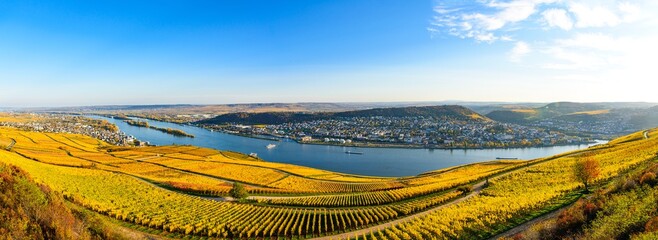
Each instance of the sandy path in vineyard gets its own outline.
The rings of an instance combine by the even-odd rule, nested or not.
[[[473,186],[473,191],[469,194],[464,197],[458,199],[446,204],[441,205],[437,207],[421,212],[414,214],[392,221],[370,227],[358,230],[340,234],[321,237],[317,238],[312,238],[318,240],[341,239],[349,239],[357,235],[362,236],[371,232],[375,232],[381,229],[389,228],[389,227],[413,220],[413,219],[422,217],[442,209],[446,207],[454,205],[464,201],[473,197],[477,195],[484,189],[485,181],[481,181],[483,182],[478,183]]]
[[[349,239],[355,236],[360,236],[381,230],[425,216],[447,207],[457,204],[475,196],[476,196],[484,189],[486,181],[483,181],[473,185],[473,191],[466,196],[453,201],[419,213],[414,214],[389,222],[373,226],[366,228],[345,233],[321,237],[311,239],[319,240],[340,239]],[[536,162],[514,170],[495,176],[489,179],[502,177],[509,174],[528,167],[563,157],[581,154],[590,150],[582,150],[567,154],[563,156]],[[524,226],[525,223],[505,232],[504,234]]]
[[[564,210],[572,206],[573,203],[568,205],[561,208],[557,209],[552,212],[531,220],[522,224],[490,238],[491,239],[497,239],[505,237],[511,237],[519,233],[525,232],[527,230],[532,226],[537,223],[541,222],[548,219],[554,218],[560,214]],[[645,139],[649,139],[648,130],[643,132]]]

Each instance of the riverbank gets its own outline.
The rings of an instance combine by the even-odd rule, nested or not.
[[[186,137],[194,138],[195,136],[178,129],[168,128],[163,128],[150,125],[149,124],[148,122],[130,119],[128,120],[122,120],[129,125],[137,127],[147,128],[159,131],[165,133],[170,134],[175,136]]]
[[[152,125],[180,129],[197,137],[185,138],[177,137],[157,131],[148,131],[143,128],[131,126],[121,120],[98,116],[90,116],[97,119],[106,120],[116,125],[124,132],[138,139],[157,145],[190,145],[201,146],[221,150],[230,150],[246,154],[255,153],[259,157],[271,162],[287,163],[351,174],[385,176],[392,177],[409,176],[438,169],[491,160],[497,157],[514,157],[520,159],[534,159],[585,148],[590,145],[580,145],[510,149],[477,149],[463,150],[447,149],[397,148],[365,148],[310,144],[301,144],[285,138],[279,138],[280,142],[230,134],[219,131],[214,131],[187,124],[183,125],[149,120]],[[345,154],[346,151],[365,153],[361,155]],[[271,143],[277,144],[275,148],[266,148]]]
[[[582,145],[586,145],[598,143],[598,141],[585,141],[570,143],[547,145],[542,144],[538,145],[512,145],[504,147],[453,147],[437,146],[413,144],[393,143],[360,142],[343,143],[337,142],[307,141],[303,141],[296,139],[283,136],[274,136],[254,135],[208,127],[203,125],[196,125],[192,124],[189,126],[194,126],[208,130],[238,136],[256,139],[275,141],[282,141],[282,139],[289,139],[300,144],[330,146],[347,147],[370,148],[385,148],[408,149],[419,149],[442,150],[465,150],[488,149],[522,149],[529,148],[552,147]]]
[[[169,123],[202,128],[211,131],[224,133],[236,136],[272,141],[281,141],[284,139],[289,139],[300,144],[346,147],[371,148],[385,148],[408,149],[419,149],[442,150],[465,150],[488,149],[521,149],[530,148],[553,147],[565,146],[586,145],[598,143],[598,140],[584,141],[545,145],[547,144],[520,145],[520,144],[504,146],[505,147],[495,146],[450,146],[426,145],[399,143],[365,142],[352,141],[351,143],[330,142],[316,141],[304,141],[297,139],[284,136],[264,135],[256,135],[234,131],[230,131],[220,128],[214,128],[206,125],[196,124],[189,122],[183,122],[169,121],[165,119],[157,119],[149,117],[142,117],[129,115],[130,117],[141,118],[154,121],[168,122]]]
[[[522,149],[531,148],[552,147],[593,144],[597,143],[597,141],[570,143],[550,145],[538,145],[526,146],[518,145],[520,146],[497,147],[450,147],[428,146],[423,145],[401,144],[388,144],[368,143],[370,142],[362,143],[358,143],[344,144],[329,142],[308,142],[291,139],[299,144],[318,145],[336,146],[347,147],[372,148],[390,148],[413,149],[418,149],[441,150],[475,150],[480,149],[484,150],[489,149]]]

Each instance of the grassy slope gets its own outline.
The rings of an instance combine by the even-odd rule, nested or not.
[[[147,239],[145,234],[118,226],[97,214],[69,203],[57,192],[44,185],[35,183],[26,172],[17,167],[0,163],[0,238],[19,239]]]
[[[527,227],[521,232],[509,237],[516,239],[629,239],[654,239],[658,231],[658,188],[655,176],[658,171],[658,165],[653,161],[628,172],[603,186],[592,194],[580,200],[574,204],[562,210],[553,216]]]

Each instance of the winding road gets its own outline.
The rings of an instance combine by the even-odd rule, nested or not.
[[[485,187],[486,180],[472,186],[473,191],[469,194],[463,197],[442,205],[420,212],[400,218],[396,220],[353,231],[340,234],[315,238],[311,238],[318,240],[341,239],[349,239],[355,236],[360,236],[374,232],[416,219],[430,214],[447,207],[460,203],[478,195]],[[520,232],[534,223],[555,216],[563,209],[571,205],[555,210],[555,211],[535,219],[529,221],[523,224],[513,228],[505,232],[495,236],[492,239],[503,236],[512,235],[511,232]],[[524,168],[562,157],[569,156],[586,152],[591,150],[585,150],[581,151],[575,151],[558,157],[556,156],[531,163],[518,169],[512,170],[490,178],[490,179],[497,178],[510,174]]]
[[[403,217],[396,220],[353,231],[345,233],[315,238],[311,238],[318,240],[341,239],[349,239],[354,236],[360,236],[383,229],[387,228],[403,223],[411,221],[417,218],[422,217],[447,207],[457,204],[473,197],[477,195],[484,189],[486,181],[483,181],[474,185],[473,186],[473,191],[469,194],[464,197],[455,200],[449,203],[441,205],[431,209],[414,214]]]
[[[549,213],[533,219],[526,222],[513,228],[489,238],[490,240],[494,240],[504,238],[510,238],[516,234],[521,233],[525,231],[537,223],[553,218],[557,217],[564,209],[571,207],[574,203],[570,204],[555,210]]]
[[[492,237],[490,239],[508,238],[525,231],[535,224],[545,220],[557,217],[562,211],[572,206],[574,204],[570,204],[555,210],[552,212],[531,220],[515,227]],[[650,138],[649,134],[649,130],[645,130],[643,133],[645,140]]]

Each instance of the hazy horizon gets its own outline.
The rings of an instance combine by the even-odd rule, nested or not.
[[[385,107],[396,107],[397,105],[412,106],[435,105],[478,105],[482,106],[493,105],[520,104],[547,104],[563,102],[568,102],[588,104],[623,103],[632,104],[636,103],[641,104],[656,104],[658,107],[658,102],[630,101],[612,101],[590,102],[566,101],[535,102],[529,101],[478,101],[456,100],[441,100],[439,101],[393,101],[383,102],[379,101],[369,102],[365,101],[357,102],[244,102],[222,103],[210,103],[206,104],[202,103],[164,103],[142,104],[111,104],[89,105],[63,105],[41,106],[4,106],[0,105],[0,110],[7,109],[23,110],[38,109],[72,108],[97,107],[118,107],[141,106],[212,106],[235,105],[256,105],[261,104],[265,105],[270,104],[333,104],[356,105],[369,105],[376,106],[381,105]]]
[[[652,60],[658,53],[658,15],[658,2],[646,0],[618,1],[573,0],[445,1],[384,1],[240,1],[162,2],[158,4],[128,1],[68,1],[58,2],[4,1],[0,5],[0,85],[0,107],[38,107],[172,104],[188,103],[199,104],[326,102],[422,102],[447,100],[511,102],[658,102],[658,95],[642,92],[652,85],[654,66]]]

